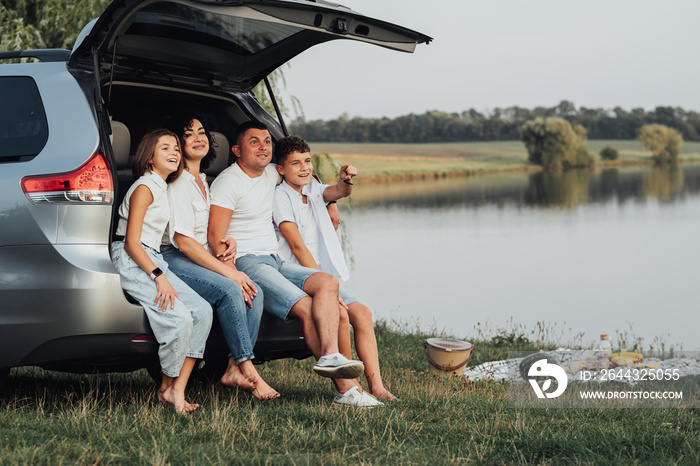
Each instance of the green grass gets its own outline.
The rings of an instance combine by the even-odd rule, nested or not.
[[[358,182],[377,181],[386,179],[443,177],[457,174],[468,175],[509,171],[536,171],[542,168],[529,162],[524,144],[518,141],[501,141],[497,142],[476,142],[429,144],[316,143],[311,143],[312,153],[326,153],[339,163],[356,165],[359,172]],[[642,147],[641,142],[634,140],[588,140],[588,149],[596,155],[596,159],[601,166],[628,164],[652,163],[651,153]],[[683,161],[700,160],[700,142],[685,142],[680,158]],[[619,151],[619,160],[615,162],[600,162],[598,153],[604,146],[611,146]]]
[[[699,417],[696,409],[639,409],[635,410],[591,409],[513,409],[507,407],[507,386],[494,382],[467,382],[460,377],[448,378],[430,370],[421,350],[424,338],[431,336],[411,328],[390,328],[383,322],[376,327],[386,385],[402,399],[382,409],[364,410],[333,406],[329,383],[311,373],[312,361],[277,361],[261,367],[262,376],[283,394],[281,399],[265,403],[253,402],[248,394],[194,381],[187,394],[203,408],[185,418],[155,401],[154,388],[146,373],[87,375],[58,374],[32,368],[14,369],[0,405],[0,464],[494,464],[698,464],[700,457]],[[476,342],[473,364],[504,357],[508,350],[552,349],[535,338],[513,333],[504,332]]]

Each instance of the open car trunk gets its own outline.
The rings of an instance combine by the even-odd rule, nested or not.
[[[84,30],[76,43],[69,62],[70,67],[94,70],[96,63],[101,73],[110,75],[110,79],[137,79],[142,82],[178,84],[197,88],[244,92],[249,90],[272,71],[298,54],[314,45],[336,39],[350,39],[411,53],[419,43],[428,43],[431,38],[415,31],[382,21],[366,17],[345,7],[322,1],[294,0],[115,0],[97,20]]]

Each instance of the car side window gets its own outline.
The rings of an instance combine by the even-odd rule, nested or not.
[[[0,163],[9,162],[18,162],[30,160],[42,150],[48,139],[48,125],[43,104],[36,83],[31,77],[23,76],[13,76],[9,77],[0,77],[0,128]]]

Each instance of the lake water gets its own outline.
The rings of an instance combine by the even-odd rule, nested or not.
[[[697,299],[700,282],[699,238],[700,226],[700,165],[689,165],[673,167],[632,167],[615,169],[503,174],[410,183],[355,186],[351,208],[342,205],[349,255],[353,258],[351,279],[344,286],[373,309],[375,316],[437,334],[443,331],[462,339],[494,335],[501,331],[522,333],[531,338],[544,337],[552,343],[589,345],[608,332],[615,348],[632,345],[634,339],[641,339],[643,349],[673,346],[687,350],[700,350],[700,316]]]

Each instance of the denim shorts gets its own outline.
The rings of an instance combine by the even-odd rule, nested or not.
[[[292,307],[301,299],[308,296],[303,290],[304,283],[312,275],[319,271],[281,260],[277,255],[255,255],[249,254],[236,259],[236,268],[247,275],[252,280],[262,288],[264,296],[264,307],[265,311],[287,322],[291,321],[287,316]]]
[[[345,304],[349,305],[357,301],[357,299],[352,296],[345,291],[341,286],[339,289],[339,294],[345,303]]]

